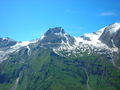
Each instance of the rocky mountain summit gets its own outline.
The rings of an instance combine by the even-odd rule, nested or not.
[[[52,28],[48,29],[48,30],[44,35],[43,37],[42,35],[42,38],[40,42],[43,44],[49,44],[53,45],[54,44],[55,45],[56,43],[56,47],[60,46],[60,44],[65,43],[72,45],[73,43],[74,45],[75,39],[74,38],[66,33],[65,33],[64,29],[63,29],[60,27],[54,27],[56,28]]]

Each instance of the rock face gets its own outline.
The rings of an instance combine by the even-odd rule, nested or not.
[[[0,49],[10,48],[8,47],[15,45],[17,42],[7,37],[8,38],[0,38]]]
[[[45,45],[46,43],[46,45],[49,44],[55,44],[53,45],[58,44],[56,45],[63,43],[74,44],[74,40],[75,41],[73,37],[69,35],[64,32],[64,31],[65,30],[60,27],[56,27],[54,28],[50,28],[44,35],[41,41],[40,42]]]
[[[113,24],[108,27],[106,27],[103,33],[100,37],[99,39],[104,43],[108,45],[109,47],[114,48],[112,47],[116,47],[120,48],[120,23],[116,23],[114,24]]]
[[[116,47],[120,48],[120,29],[119,29],[116,34],[113,38],[114,43]]]

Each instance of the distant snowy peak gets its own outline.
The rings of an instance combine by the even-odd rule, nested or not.
[[[0,38],[1,39],[4,41],[6,40],[7,41],[16,41],[8,37],[2,37],[4,38]]]
[[[10,38],[6,37],[4,38],[0,38],[0,49],[3,49],[8,48],[15,45],[15,44],[18,42]]]
[[[22,47],[27,46],[32,43],[36,43],[38,41],[36,40],[28,41],[18,42],[10,38],[6,37],[7,38],[0,38],[0,48],[8,47],[7,48],[7,49],[11,48]]]

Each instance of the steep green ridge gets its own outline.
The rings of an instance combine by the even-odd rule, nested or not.
[[[30,56],[28,56],[27,51],[27,49],[22,49],[17,53],[11,54],[10,58],[2,63],[1,62],[0,69],[0,90],[11,90],[14,85],[15,85],[17,77],[18,78],[19,76],[19,80],[18,83],[16,87],[16,90],[120,90],[120,71],[112,65],[112,64],[105,56],[101,56],[94,54],[86,55],[86,53],[83,53],[83,56],[74,57],[66,58],[58,55],[54,53],[51,49],[41,47],[43,48],[34,48]]]

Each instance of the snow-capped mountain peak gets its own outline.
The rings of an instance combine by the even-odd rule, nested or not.
[[[108,33],[112,34],[117,32],[120,28],[120,22],[112,24],[111,25],[105,28],[105,31]]]

